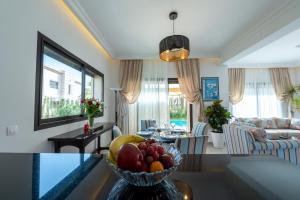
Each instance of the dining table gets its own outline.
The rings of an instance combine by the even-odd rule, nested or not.
[[[159,142],[162,143],[171,144],[169,143],[174,143],[177,138],[181,138],[191,136],[190,132],[187,131],[183,129],[176,129],[158,128],[150,128],[150,129],[142,131],[139,131],[135,134],[142,136],[147,139],[154,139]]]

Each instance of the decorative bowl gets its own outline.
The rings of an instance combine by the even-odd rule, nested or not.
[[[162,171],[154,172],[132,172],[127,170],[123,170],[119,168],[109,160],[107,158],[107,163],[111,166],[114,172],[129,183],[136,186],[152,186],[157,184],[161,182],[175,171],[176,171],[177,167],[181,164],[182,158],[182,157],[179,150],[173,146],[168,146],[166,150],[167,152],[172,154],[174,159],[174,166],[168,169],[166,169]]]

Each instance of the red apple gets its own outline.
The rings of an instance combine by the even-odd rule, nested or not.
[[[143,161],[143,155],[142,153],[136,145],[129,143],[127,144],[125,144],[121,147],[117,157],[117,163],[118,167],[124,170],[135,171],[139,171],[142,169]]]

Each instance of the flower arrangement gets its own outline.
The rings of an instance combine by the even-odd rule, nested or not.
[[[91,129],[93,127],[94,121],[95,116],[101,112],[102,112],[103,108],[103,102],[101,102],[93,98],[91,99],[82,99],[81,102],[83,108],[88,118],[88,122]]]

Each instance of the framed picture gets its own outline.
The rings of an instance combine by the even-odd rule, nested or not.
[[[202,96],[204,101],[210,101],[219,100],[219,78],[217,77],[203,77],[201,78],[202,92]]]

